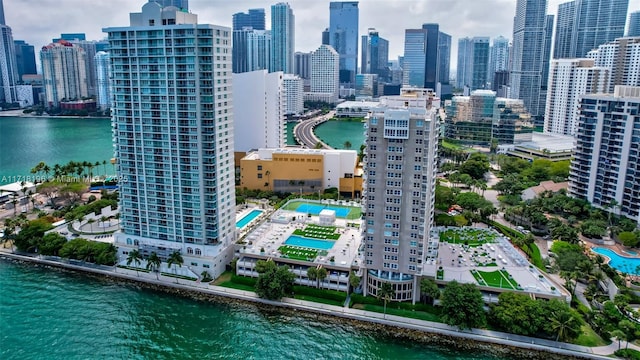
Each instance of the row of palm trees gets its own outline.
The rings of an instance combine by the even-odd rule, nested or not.
[[[107,171],[106,166],[108,162],[106,159],[101,162],[97,160],[95,163],[86,161],[80,162],[70,161],[65,165],[56,164],[52,167],[44,162],[39,162],[36,166],[31,169],[31,173],[37,176],[41,176],[43,175],[48,179],[50,174],[56,177],[60,177],[64,175],[73,176],[73,175],[80,176],[84,175],[92,178],[93,174],[93,169],[98,168],[101,164],[103,167],[103,172],[106,176]]]
[[[131,266],[132,262],[135,266],[137,276],[139,276],[138,270],[140,263],[141,265],[142,260],[146,260],[146,270],[152,271],[156,273],[157,280],[159,277],[159,271],[162,261],[156,252],[151,252],[149,256],[145,259],[142,255],[139,250],[136,249],[129,252],[127,259],[126,266]],[[174,267],[174,274],[177,275],[177,270],[176,265],[182,267],[184,260],[180,252],[177,250],[170,254],[167,260],[167,267]],[[177,277],[176,282],[177,284]]]

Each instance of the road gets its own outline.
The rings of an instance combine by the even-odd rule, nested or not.
[[[331,111],[325,115],[321,115],[307,120],[302,121],[294,127],[294,135],[296,139],[299,143],[305,147],[310,148],[315,148],[316,144],[320,142],[322,144],[322,148],[327,149],[332,149],[318,138],[317,138],[313,132],[315,126],[324,122],[334,117],[335,115],[335,111]]]

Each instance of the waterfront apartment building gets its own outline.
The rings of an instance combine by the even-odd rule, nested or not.
[[[640,167],[640,138],[638,134],[640,127],[640,87],[616,86],[613,94],[595,94],[583,96],[580,103],[579,124],[576,139],[576,148],[570,170],[569,192],[572,196],[586,200],[596,207],[608,210],[635,220],[640,225]]]
[[[489,66],[490,42],[489,37],[474,37],[472,38],[465,38],[459,39],[459,46],[457,72],[457,83],[459,88],[469,87],[470,90],[485,89],[487,82],[487,75]]]
[[[501,145],[520,143],[531,140],[534,128],[532,121],[521,100],[496,97],[496,93],[489,90],[475,90],[468,96],[454,96],[451,101],[446,107],[446,114],[444,130],[445,137],[468,144],[489,146],[494,141]]]
[[[65,40],[61,40],[58,42],[49,44],[41,49],[40,54],[45,95],[45,106],[50,107],[58,107],[61,101],[78,100],[89,96],[87,75],[86,56],[84,49]]]
[[[633,37],[631,38],[620,38],[608,43],[601,45],[597,49],[590,52],[587,57],[595,60],[595,66],[609,69],[610,73],[610,79],[607,92],[612,93],[616,85],[631,86],[636,86],[640,85],[640,37]]]
[[[551,45],[550,41],[553,22],[553,18],[546,15],[547,7],[547,0],[518,0],[516,4],[516,13],[514,18],[513,37],[513,43],[511,55],[510,82],[510,89],[509,94],[512,99],[522,99],[527,110],[541,122],[546,100],[545,93],[542,88],[547,86],[547,79],[543,77],[545,65],[549,61]]]
[[[584,58],[588,52],[596,48],[600,45],[611,41],[624,35],[629,0],[574,0],[559,5],[557,18],[556,35],[553,58],[557,59],[564,58]]]
[[[2,2],[0,0],[0,12],[2,16],[0,20],[0,103],[13,103],[19,101],[17,92],[16,85],[20,80],[17,67],[14,41],[11,27],[7,26],[4,19],[4,11]]]
[[[304,80],[298,76],[290,74],[284,74],[283,79],[283,84],[285,96],[285,115],[301,115],[304,111]]]
[[[633,37],[640,36],[640,11],[636,11],[629,14],[629,22],[628,29],[626,35],[628,37]]]
[[[270,72],[281,71],[287,74],[292,74],[294,70],[295,36],[295,17],[291,8],[288,3],[279,3],[271,6],[271,29],[272,35],[271,58],[271,66],[269,69]]]
[[[545,113],[544,132],[565,135],[575,136],[578,128],[578,110],[580,97],[585,94],[607,93],[609,78],[609,69],[602,67],[594,67],[595,61],[591,59],[558,59],[552,61],[548,84],[548,93]]]
[[[363,290],[365,295],[377,296],[383,283],[390,283],[394,290],[393,301],[419,300],[419,277],[425,274],[435,276],[438,239],[430,239],[430,230],[433,222],[437,143],[439,126],[437,118],[438,100],[431,90],[404,87],[399,96],[382,97],[378,107],[372,109],[366,123],[366,159],[364,163],[365,188],[362,194],[364,251],[363,265]]]
[[[234,129],[244,129],[248,131],[236,131],[234,137],[234,152],[246,152],[252,149],[265,148],[275,148],[285,146],[286,136],[285,116],[286,104],[286,99],[282,72],[269,73],[265,69],[233,75],[233,94],[232,98],[234,115]]]
[[[311,57],[310,92],[305,94],[305,100],[326,102],[332,104],[338,101],[340,88],[339,83],[339,66],[340,56],[330,45],[321,45],[318,49],[312,52]]]
[[[336,51],[340,56],[340,83],[349,83],[353,86],[358,69],[357,63],[358,57],[358,42],[359,16],[358,1],[332,1],[329,5],[330,14],[329,31],[329,43]]]
[[[354,198],[360,196],[362,188],[362,174],[358,167],[358,158],[356,150],[342,150],[287,148],[263,148],[248,153],[241,161],[241,187],[250,189],[297,193],[301,191],[305,193],[314,193],[330,188],[337,188],[341,194]]]
[[[389,47],[389,42],[380,36],[377,30],[373,28],[368,28],[368,34],[361,37],[361,63],[360,72],[363,74],[376,74],[383,79],[387,79],[389,75],[388,63]]]
[[[173,251],[180,251],[184,259],[184,266],[176,269],[179,275],[197,277],[205,270],[216,279],[232,259],[235,236],[234,137],[233,91],[231,65],[231,28],[199,23],[195,14],[149,2],[144,5],[141,12],[130,14],[130,26],[105,28],[111,51],[113,104],[112,117],[120,192],[121,231],[114,235],[120,261],[126,259],[128,252],[137,248],[145,256],[155,250],[164,262]],[[162,271],[170,271],[163,264]]]
[[[108,52],[100,51],[95,56],[97,86],[97,105],[100,109],[105,110],[111,108],[111,78],[110,55]]]

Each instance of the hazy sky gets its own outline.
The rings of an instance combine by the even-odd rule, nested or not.
[[[404,28],[420,28],[423,23],[440,23],[440,30],[452,35],[452,48],[451,67],[456,68],[457,39],[467,36],[504,36],[511,39],[516,0],[359,0],[360,16],[359,22],[360,34],[364,34],[370,26],[376,28],[382,36],[390,41],[390,59],[395,59],[403,53]],[[145,0],[8,0],[4,4],[7,25],[12,26],[14,39],[25,40],[36,47],[37,51],[61,33],[85,32],[90,40],[103,39],[102,27],[129,26],[129,12],[139,12]],[[329,25],[329,0],[288,0],[296,18],[296,51],[312,51],[321,44],[321,31]],[[231,26],[232,13],[243,12],[250,8],[266,8],[266,28],[270,28],[270,6],[279,1],[245,0],[189,0],[190,11],[198,15],[198,22]],[[558,5],[567,0],[549,0],[548,13],[556,14]],[[640,10],[640,0],[629,0],[629,12]]]

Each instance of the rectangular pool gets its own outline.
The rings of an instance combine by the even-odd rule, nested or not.
[[[309,213],[312,215],[319,215],[322,210],[326,209],[330,210],[334,210],[336,214],[336,217],[342,218],[346,218],[352,209],[343,207],[333,207],[329,205],[307,204],[302,204],[297,207],[296,211],[303,213]]]
[[[328,250],[332,248],[335,243],[335,241],[324,240],[312,239],[295,235],[290,235],[284,243],[285,245],[289,245],[310,248],[324,250]]]
[[[249,213],[241,218],[240,220],[236,222],[236,227],[237,229],[241,229],[248,225],[251,221],[258,217],[263,211],[262,210],[254,209]]]

